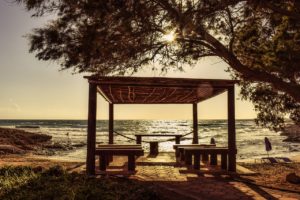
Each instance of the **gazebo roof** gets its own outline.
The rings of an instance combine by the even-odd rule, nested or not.
[[[184,104],[197,103],[217,95],[226,91],[229,87],[238,82],[233,80],[209,79],[196,79],[178,78],[144,77],[139,77],[93,76],[85,76],[89,82],[97,85],[98,91],[109,103],[118,104]]]

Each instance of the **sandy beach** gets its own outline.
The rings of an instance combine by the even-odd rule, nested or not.
[[[2,149],[2,153],[0,156],[0,169],[9,166],[22,166],[38,169],[46,170],[58,166],[60,166],[68,172],[75,172],[81,174],[85,174],[85,162],[74,162],[64,159],[59,159],[58,155],[54,159],[46,154],[39,153],[43,148],[43,152],[47,152],[47,148],[51,142],[51,138],[46,137],[41,135],[16,129],[6,129],[0,128],[1,144],[0,146],[9,146],[9,149],[5,153]],[[232,177],[232,181],[239,183],[254,185],[254,186],[270,190],[276,195],[281,195],[284,197],[294,197],[290,199],[297,199],[296,193],[300,192],[300,184],[293,184],[286,181],[286,175],[290,173],[295,173],[300,176],[300,154],[289,158],[294,162],[292,163],[280,163],[272,164],[256,162],[252,159],[238,163],[240,165],[255,173],[253,175],[238,173]],[[173,190],[175,186],[179,191],[185,191],[185,185],[180,184],[178,185],[168,184],[163,187],[169,188],[168,190],[163,189],[162,193],[167,195],[169,189]],[[122,165],[123,161],[118,163],[119,159],[117,157],[115,165]],[[140,175],[136,175],[131,178],[140,180]],[[159,176],[164,176],[165,171],[161,171]],[[246,186],[240,185],[241,191]],[[27,139],[29,138],[36,138],[32,141]],[[10,136],[3,134],[4,133],[10,133]],[[182,177],[179,179],[173,179],[179,181]],[[183,192],[184,195],[189,192]],[[143,171],[143,169],[139,169],[139,171]],[[190,200],[194,198],[186,198]],[[149,180],[154,181],[154,178]],[[169,171],[166,167],[165,170]],[[154,171],[150,173],[155,173]],[[176,172],[171,172],[172,174]]]

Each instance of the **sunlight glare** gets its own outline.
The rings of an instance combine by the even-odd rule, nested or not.
[[[175,39],[176,38],[175,33],[176,32],[172,31],[168,33],[163,36],[163,39],[168,42],[173,42]]]

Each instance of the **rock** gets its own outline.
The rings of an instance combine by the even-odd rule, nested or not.
[[[0,150],[1,154],[19,154],[36,151],[37,149],[45,143],[50,142],[50,141],[52,137],[44,134],[28,132],[23,130],[18,129],[2,128],[0,126]]]
[[[11,145],[0,145],[0,151],[4,154],[21,154],[25,153],[25,151],[15,146]]]
[[[72,147],[78,147],[76,148],[86,146],[86,143],[85,142],[82,142],[78,143],[72,144]]]
[[[300,136],[290,136],[282,141],[287,142],[292,142],[299,143],[300,141]]]
[[[74,147],[70,146],[70,144],[55,142],[54,143],[45,145],[44,147],[47,148],[52,149],[67,150],[72,150],[73,148]]]
[[[300,184],[300,177],[298,176],[294,173],[289,173],[286,177],[286,181],[290,183],[296,184]]]

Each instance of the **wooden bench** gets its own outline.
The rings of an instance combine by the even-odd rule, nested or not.
[[[113,159],[113,155],[117,155],[128,156],[128,170],[132,171],[132,166],[134,171],[135,167],[135,157],[144,155],[144,152],[141,145],[128,145],[120,144],[122,145],[116,144],[107,144],[105,145],[97,145],[96,151],[95,154],[100,156],[99,157],[99,162],[100,170],[106,170],[106,165],[107,167],[111,161],[112,163]],[[132,158],[133,160],[133,165],[132,162]]]
[[[194,163],[193,168],[199,170],[200,168],[200,164],[201,156],[206,155],[210,155],[210,164],[213,165],[217,165],[217,155],[220,154],[221,156],[221,168],[226,170],[227,168],[227,162],[228,152],[228,148],[220,147],[186,147],[185,149],[184,147],[185,160],[185,164],[188,165],[192,165],[192,156],[194,156]]]
[[[180,140],[182,136],[183,135],[177,134],[137,134],[135,135],[136,139],[136,144],[141,144],[142,141],[142,137],[175,137],[175,144],[180,144]],[[158,141],[153,141],[149,142],[150,144],[150,155],[157,155],[158,153]]]
[[[173,149],[175,149],[175,155],[176,159],[180,159],[178,160],[183,161],[185,160],[184,155],[184,148],[189,147],[214,147],[217,145],[213,144],[175,144],[174,146],[173,144]],[[203,161],[207,161],[208,159],[208,155],[203,155]]]
[[[97,148],[141,148],[143,147],[139,144],[100,144],[102,145],[97,145]]]

